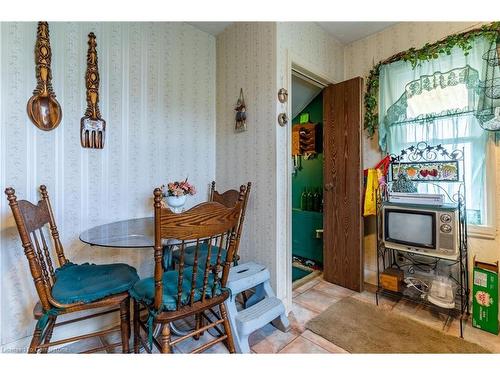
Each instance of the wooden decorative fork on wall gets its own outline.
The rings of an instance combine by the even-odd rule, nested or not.
[[[102,149],[104,146],[105,138],[106,122],[102,119],[98,105],[99,101],[99,77],[95,34],[92,32],[88,35],[89,39],[88,43],[89,47],[87,57],[87,68],[85,77],[87,93],[86,92],[87,104],[87,108],[84,117],[81,118],[81,145],[85,148],[89,148]]]

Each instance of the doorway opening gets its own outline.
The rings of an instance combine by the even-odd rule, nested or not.
[[[292,96],[291,100],[292,108],[291,155],[293,166],[291,176],[291,222],[292,284],[295,288],[321,273],[323,265],[323,148],[322,140],[323,112],[323,90],[325,85],[311,78],[297,70],[292,69]]]

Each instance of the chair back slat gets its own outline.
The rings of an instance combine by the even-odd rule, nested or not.
[[[214,241],[209,241],[207,244],[207,256],[204,267],[204,277],[203,282],[202,297],[202,303],[203,301],[204,303],[207,290],[209,275],[210,271],[210,267],[212,251],[212,242]]]
[[[47,263],[53,285],[55,282],[55,273],[51,258],[47,244],[47,242],[45,239],[42,228],[40,228],[39,231],[40,236],[44,253],[46,263]]]
[[[65,256],[62,244],[60,238],[58,230],[56,224],[55,219],[46,187],[45,185],[41,185],[40,188],[42,199],[46,204],[50,219],[49,224],[51,235],[53,239],[55,250],[57,255],[58,261],[59,266],[65,265],[68,261]]]
[[[44,259],[39,241],[37,237],[36,231],[31,232],[31,236],[34,242],[36,250],[38,260],[41,266],[43,279],[46,287],[50,287],[49,275],[47,270],[46,263]]]
[[[198,239],[197,238],[196,242],[194,254],[193,269],[191,283],[192,286],[197,284],[198,266],[198,257],[200,246],[200,240]],[[194,302],[195,298],[195,293],[196,287],[191,287],[190,298],[190,305],[192,306]]]
[[[226,191],[222,194],[216,191],[214,191],[211,201],[220,203],[221,204],[227,207],[233,207],[238,200],[240,195],[239,191],[231,189]]]
[[[239,246],[245,217],[246,209],[250,193],[251,186],[251,182],[248,182],[246,186],[241,184],[240,189],[240,193],[239,198],[242,202],[242,207],[236,234],[235,241],[235,258],[237,255],[239,250]]]
[[[45,185],[41,185],[40,188],[42,199],[36,205],[26,200],[20,200],[18,201],[13,188],[7,188],[5,192],[14,217],[19,234],[39,298],[44,310],[48,310],[53,306],[51,302],[51,288],[55,281],[55,272],[49,248],[49,244],[54,246],[60,267],[68,262],[64,254],[63,248],[59,238],[51,206]],[[43,233],[45,227],[49,227],[52,241],[47,241]]]
[[[181,214],[174,214],[167,208],[161,208],[160,229],[159,227],[161,238],[174,238],[180,240],[187,240],[191,241],[218,235],[227,230],[227,220],[232,221],[236,215],[236,221],[238,221],[240,213],[215,202],[204,202]],[[238,208],[242,207],[238,204]]]
[[[42,200],[38,202],[38,205],[35,205],[28,201],[24,200],[19,200],[18,203],[23,219],[25,227],[27,232],[31,233],[43,227],[49,223],[50,219],[46,202]]]
[[[236,255],[236,232],[231,232],[233,233],[228,234],[227,241],[227,255],[225,260],[224,261],[224,269],[229,269]],[[222,285],[226,285],[228,280],[229,272],[224,272],[223,274],[222,272],[221,283]]]
[[[200,291],[200,286],[197,282],[197,275],[203,271],[203,286],[200,300],[204,301],[215,296],[215,290],[219,287],[226,287],[221,281],[228,277],[220,277],[220,273],[224,275],[228,274],[234,250],[228,249],[228,245],[232,241],[226,241],[226,257],[221,271],[224,238],[228,236],[234,237],[239,220],[242,201],[238,201],[234,207],[230,208],[216,202],[208,202],[200,204],[183,213],[173,213],[167,208],[161,208],[162,193],[160,189],[155,189],[154,193],[155,221],[155,296],[154,307],[159,310],[162,306],[163,276],[161,257],[157,258],[156,254],[161,252],[163,239],[177,240],[177,246],[180,253],[177,272],[177,297],[176,306],[177,310],[186,305],[194,306],[196,297]],[[195,245],[194,257],[195,261],[192,271],[190,280],[184,278],[187,273],[185,263],[185,254],[187,247]],[[199,255],[202,242],[208,245],[208,255],[202,270],[199,266]],[[214,270],[210,261],[213,245],[217,246],[217,266]],[[184,289],[186,283],[190,285],[187,301],[182,300],[188,291]],[[214,272],[213,278],[208,277],[210,271]],[[208,295],[207,290],[212,287],[212,294]]]
[[[181,252],[181,256],[179,264],[178,272],[177,289],[177,309],[181,308],[182,300],[183,288],[183,284],[185,260],[185,241],[182,241],[179,250]]]
[[[211,265],[212,267],[212,272],[214,275],[214,283],[213,288],[219,281],[219,277],[221,262],[221,256],[223,249],[226,250],[226,255],[227,253],[227,249],[224,245],[224,239],[226,239],[226,246],[228,242],[227,237],[228,233],[225,233],[225,235],[221,235],[219,239],[219,242],[216,248],[217,248],[217,253],[215,265]],[[212,290],[213,294],[214,290]]]

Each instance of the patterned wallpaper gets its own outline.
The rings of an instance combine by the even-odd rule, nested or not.
[[[240,250],[243,260],[252,259],[269,266],[278,295],[289,304],[292,299],[286,277],[289,265],[286,258],[286,224],[287,216],[286,183],[289,160],[287,152],[289,129],[278,127],[276,118],[281,109],[276,97],[277,89],[292,85],[287,79],[290,59],[335,83],[358,75],[366,77],[373,63],[412,46],[418,46],[469,27],[473,23],[402,23],[344,47],[315,23],[263,23],[234,23],[215,38],[183,23],[51,23],[54,87],[64,111],[63,122],[57,130],[47,133],[37,130],[25,116],[25,105],[35,85],[32,53],[36,27],[34,23],[0,23],[0,69],[1,73],[0,106],[0,187],[15,186],[19,196],[33,201],[38,198],[36,186],[44,182],[49,188],[67,253],[73,260],[102,262],[125,261],[137,267],[142,276],[149,274],[153,260],[148,251],[90,248],[79,243],[78,234],[90,226],[121,219],[151,215],[151,189],[167,180],[187,176],[201,191],[188,204],[194,204],[206,198],[209,182],[215,177],[221,191],[249,181],[253,183]],[[1,230],[0,251],[0,268],[3,284],[0,288],[0,315],[1,344],[7,343],[30,334],[33,323],[31,309],[36,297],[6,200],[0,199]],[[104,150],[83,150],[79,144],[79,120],[85,110],[84,76],[87,33],[92,30],[96,33],[101,77],[101,110],[108,125],[107,144]],[[245,92],[248,132],[234,133],[234,107],[241,87]],[[380,158],[375,141],[364,140],[364,162],[368,167]],[[495,259],[498,245],[495,241],[474,239],[473,245]],[[366,250],[367,275],[374,275],[374,253]],[[374,248],[373,234],[367,234],[364,245],[368,249]],[[369,220],[367,232],[373,230]]]
[[[240,250],[242,259],[253,259],[263,263],[270,269],[273,283],[278,296],[291,304],[291,281],[290,273],[291,262],[287,261],[286,240],[286,222],[287,218],[286,183],[289,159],[287,152],[287,140],[289,127],[282,128],[277,125],[277,115],[282,109],[277,100],[278,88],[291,86],[287,79],[288,69],[288,56],[293,56],[316,73],[340,82],[344,74],[342,45],[314,23],[235,23],[217,37],[217,179],[224,188],[234,187],[248,180],[254,183],[247,212],[247,218]],[[234,106],[241,86],[244,90],[247,107],[248,132],[234,134]]]
[[[276,250],[276,124],[275,120],[276,54],[276,23],[234,23],[217,36],[217,103],[216,180],[221,190],[235,188],[250,180],[253,184],[247,209],[240,247],[240,254],[243,261],[251,259],[262,263],[269,267],[274,283],[276,279],[277,254]],[[240,91],[242,87],[247,107],[247,132],[234,133],[235,117],[234,108]]]
[[[7,186],[14,186],[19,197],[34,201],[38,200],[37,186],[42,183],[47,185],[67,256],[75,262],[89,261],[98,263],[124,261],[138,268],[142,276],[150,275],[153,263],[152,253],[147,249],[129,250],[91,248],[78,241],[78,233],[92,226],[117,220],[152,215],[152,190],[168,180],[187,177],[199,188],[199,193],[188,201],[189,206],[206,199],[210,182],[215,176],[215,38],[187,24],[175,23],[50,23],[52,53],[53,86],[63,110],[63,121],[55,131],[43,132],[30,123],[25,112],[26,103],[35,86],[33,54],[36,23],[0,23],[0,64],[1,78],[0,101],[0,185],[2,192],[0,203],[1,226],[0,263],[1,345],[31,334],[33,325],[32,308],[36,300],[33,284],[3,190]],[[107,122],[106,146],[103,150],[81,149],[79,139],[79,121],[85,109],[84,76],[87,46],[87,35],[91,30],[96,33],[101,81],[100,111]]]
[[[367,77],[372,66],[376,63],[396,53],[413,47],[418,48],[428,42],[431,43],[451,34],[463,31],[469,28],[475,27],[481,24],[476,22],[404,22],[395,25],[378,33],[347,45],[345,49],[345,78],[348,79],[357,76]],[[373,219],[368,219],[364,221],[366,226],[365,247],[365,281],[376,283],[375,230],[375,224]],[[469,243],[471,260],[475,254],[485,261],[495,261],[500,259],[498,249],[500,245],[499,239],[493,240],[474,238],[470,238]],[[370,140],[364,136],[364,167],[371,167],[382,158],[378,148],[378,139]],[[497,228],[500,228],[500,190],[497,187],[496,204]],[[500,154],[497,149],[496,169],[497,173],[497,186],[499,186],[500,166]]]

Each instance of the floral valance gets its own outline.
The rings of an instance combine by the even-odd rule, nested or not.
[[[388,109],[384,120],[387,126],[399,125],[411,121],[429,121],[434,118],[473,112],[475,108],[480,80],[479,79],[479,72],[467,65],[466,67],[458,68],[443,73],[439,72],[429,75],[425,75],[407,84],[404,92],[398,100],[392,105]],[[446,95],[431,95],[432,90],[446,91]],[[464,90],[467,95],[460,95]],[[433,111],[433,107],[439,110]],[[463,86],[458,88],[455,86]],[[412,102],[417,103],[412,105]]]
[[[414,81],[413,81],[406,85],[405,89],[405,93],[408,98],[410,98],[416,95],[422,94],[423,91],[430,91],[439,88],[443,89],[452,86],[463,84],[469,89],[473,88],[477,88],[479,81],[479,73],[468,66],[460,68],[452,69],[453,70],[443,73],[439,72],[429,75],[425,75]]]

